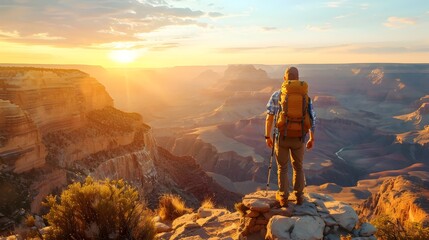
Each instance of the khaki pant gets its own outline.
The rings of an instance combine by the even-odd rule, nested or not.
[[[289,196],[289,181],[287,176],[288,164],[290,158],[293,169],[293,186],[294,192],[297,197],[302,196],[305,184],[303,166],[304,148],[304,144],[301,138],[288,138],[284,139],[281,135],[275,147],[276,158],[277,160],[278,173],[278,177],[279,193],[286,198]]]

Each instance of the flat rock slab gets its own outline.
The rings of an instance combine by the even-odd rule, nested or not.
[[[258,191],[247,195],[243,197],[243,199],[242,203],[247,207],[252,210],[260,212],[267,212],[273,207],[277,204],[276,198],[275,200],[276,191]]]

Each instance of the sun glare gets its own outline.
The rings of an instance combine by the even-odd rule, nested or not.
[[[138,56],[138,54],[136,51],[130,50],[114,50],[110,52],[109,56],[114,62],[125,64],[130,63],[136,60]]]

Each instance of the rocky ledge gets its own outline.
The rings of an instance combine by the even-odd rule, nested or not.
[[[358,216],[351,206],[345,203],[335,200],[329,195],[310,193],[306,194],[304,203],[298,207],[291,198],[288,208],[281,208],[275,198],[275,191],[258,191],[244,196],[242,202],[237,204],[238,212],[230,212],[224,209],[207,209],[201,208],[195,213],[187,214],[169,223],[163,223],[158,220],[156,224],[159,233],[157,239],[240,239],[258,240],[262,239],[297,240],[339,240],[343,237],[351,236],[352,240],[370,240],[375,239],[376,228],[368,223],[358,224]]]

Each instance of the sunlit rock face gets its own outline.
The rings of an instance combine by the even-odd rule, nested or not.
[[[373,219],[385,215],[397,220],[402,224],[411,223],[422,223],[425,227],[429,226],[429,202],[428,198],[429,194],[429,184],[416,177],[406,176],[400,176],[388,179],[383,182],[378,192],[374,194],[362,204],[360,211],[360,216],[368,219],[372,218]]]
[[[13,171],[23,177],[32,176],[30,190],[32,192],[31,211],[39,213],[41,203],[46,196],[56,189],[60,189],[69,184],[71,180],[80,180],[89,174],[96,178],[125,179],[150,192],[153,184],[151,182],[157,174],[153,161],[157,156],[156,144],[151,134],[151,128],[143,122],[142,118],[139,114],[123,112],[114,108],[112,99],[101,84],[87,74],[77,70],[46,69],[38,68],[0,68],[0,172]],[[29,172],[35,168],[37,172]]]
[[[0,134],[1,138],[0,155],[8,167],[12,167],[14,172],[21,173],[44,165],[47,153],[41,139],[47,134],[57,131],[72,131],[85,125],[86,119],[85,113],[113,105],[113,101],[101,84],[87,74],[77,70],[71,70],[1,67],[0,72],[0,107],[1,117]]]
[[[13,171],[19,173],[43,166],[45,163],[45,157],[47,153],[41,139],[40,133],[36,125],[32,120],[29,115],[24,112],[20,107],[7,100],[0,100],[0,150],[1,168],[5,168]]]
[[[42,134],[65,129],[76,129],[84,124],[85,116],[84,114],[92,110],[100,109],[107,106],[113,106],[113,101],[101,84],[87,74],[77,70],[42,69],[34,68],[0,68],[0,98],[11,102],[20,107],[23,111],[27,112],[29,116],[39,128]]]

